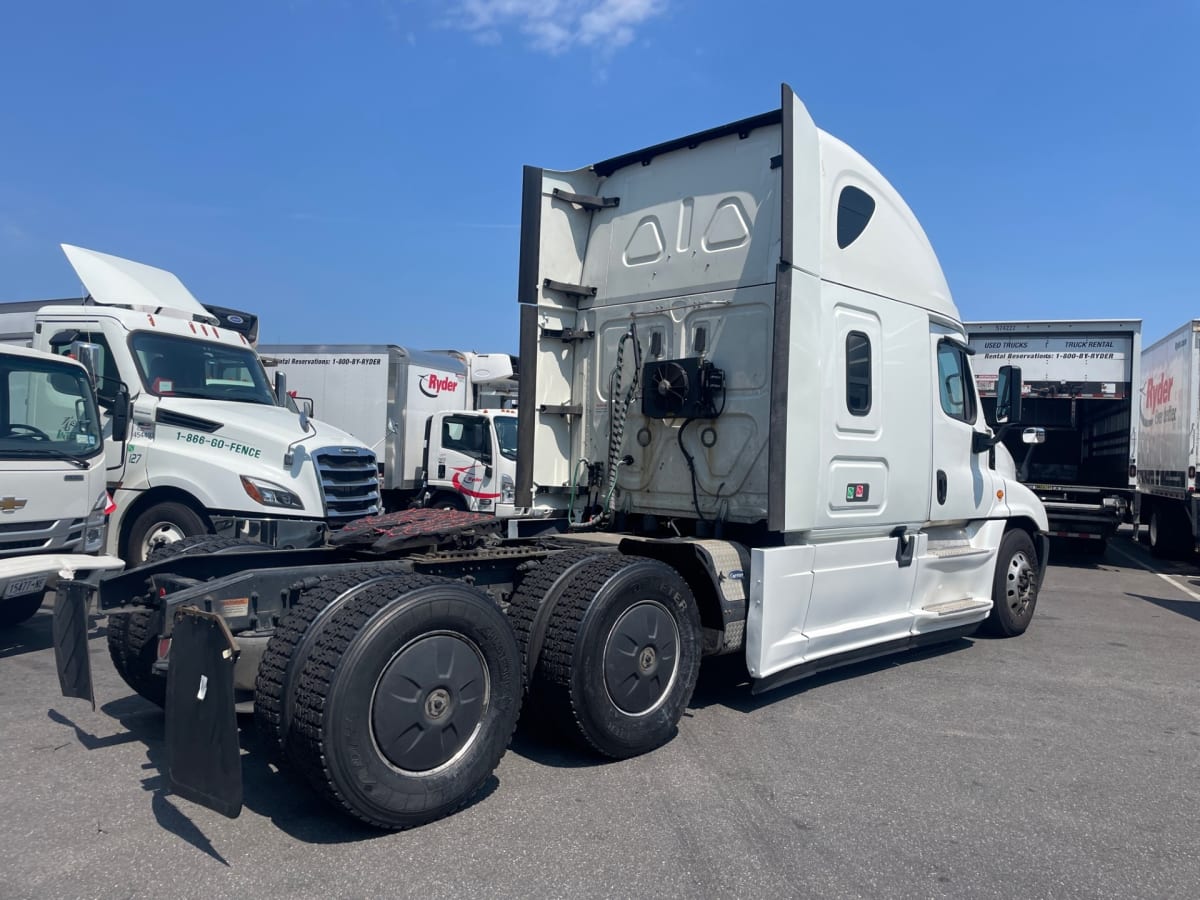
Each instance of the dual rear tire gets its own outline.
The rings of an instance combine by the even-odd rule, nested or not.
[[[700,619],[695,600],[687,582],[676,570],[657,560],[610,554],[571,564],[556,585],[555,604],[549,612],[544,644],[534,666],[530,689],[531,712],[588,749],[613,759],[627,758],[648,752],[671,740],[694,689],[702,655]]]
[[[304,601],[288,616],[310,617],[297,640],[296,623],[284,619],[268,647],[255,695],[259,721],[270,741],[319,794],[346,812],[379,828],[401,829],[430,822],[465,806],[485,785],[512,738],[521,702],[520,658],[515,638],[503,612],[483,593],[467,585],[441,578],[405,574],[377,577],[364,583],[360,574],[330,585],[306,605]]]

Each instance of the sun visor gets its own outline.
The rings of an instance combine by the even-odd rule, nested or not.
[[[107,254],[70,245],[63,244],[62,249],[94,302],[98,304],[126,306],[147,311],[173,310],[182,313],[187,317],[198,316],[204,321],[215,323],[216,319],[191,293],[174,274],[168,271]]]

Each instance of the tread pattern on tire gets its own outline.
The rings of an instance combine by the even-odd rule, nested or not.
[[[540,562],[524,576],[517,589],[510,598],[507,614],[514,630],[521,655],[523,673],[528,672],[527,657],[528,645],[534,620],[546,595],[567,570],[589,558],[598,558],[606,554],[604,550],[590,549],[581,549],[561,552]]]
[[[287,740],[288,760],[306,779],[317,793],[333,804],[359,819],[377,827],[395,829],[394,825],[374,820],[364,815],[344,799],[334,785],[326,763],[323,728],[325,702],[340,660],[352,641],[369,619],[395,598],[416,589],[446,583],[447,579],[435,576],[407,574],[397,576],[368,589],[350,601],[330,619],[305,663],[296,690],[294,718]],[[444,811],[443,815],[450,815],[472,800],[473,793],[462,798],[458,804]]]
[[[642,562],[640,558],[617,554],[610,558],[601,558],[585,565],[564,592],[556,606],[549,623],[535,682],[531,689],[536,695],[542,713],[551,719],[554,725],[575,736],[593,751],[607,756],[604,750],[587,736],[571,694],[571,678],[576,642],[582,621],[597,592],[613,576],[623,568]]]
[[[256,726],[260,734],[272,742],[272,747],[283,748],[286,736],[280,732],[287,677],[296,647],[319,614],[335,599],[347,590],[364,581],[386,575],[403,574],[405,570],[401,564],[380,563],[355,572],[326,578],[316,585],[301,592],[299,600],[278,624],[268,643],[256,675],[254,712]]]

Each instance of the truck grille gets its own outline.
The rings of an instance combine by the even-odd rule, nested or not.
[[[376,514],[380,511],[380,499],[378,473],[375,455],[366,449],[333,447],[316,450],[313,455],[321,481],[327,517],[331,528],[338,528],[345,523],[364,516]]]
[[[76,552],[82,540],[84,525],[84,519],[62,519],[19,523],[4,523],[0,528],[0,557],[32,551],[39,552]]]

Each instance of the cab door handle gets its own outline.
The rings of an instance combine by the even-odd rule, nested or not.
[[[936,474],[936,481],[937,501],[939,505],[943,505],[946,501],[948,485],[946,472],[939,469]]]

